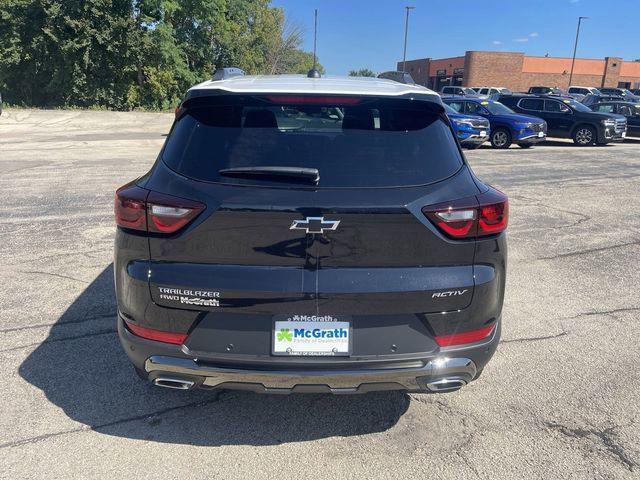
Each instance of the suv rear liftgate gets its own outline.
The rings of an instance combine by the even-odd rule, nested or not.
[[[244,388],[266,392],[325,391],[348,393],[382,389],[454,390],[475,378],[496,348],[504,284],[506,243],[503,235],[476,236],[485,206],[503,200],[499,193],[476,181],[462,160],[441,180],[418,186],[320,188],[308,185],[278,185],[235,179],[228,183],[190,178],[175,162],[159,160],[150,175],[118,191],[121,197],[132,196],[144,203],[148,235],[127,235],[128,250],[121,247],[119,263],[125,262],[126,276],[116,264],[121,337],[132,340],[126,352],[154,383],[175,388],[198,386]],[[307,319],[349,322],[351,343],[348,355],[318,356],[286,356],[274,352],[275,322]],[[287,139],[290,157],[302,157],[309,144],[324,138]],[[184,224],[172,225],[165,215],[171,208],[187,211]],[[473,227],[464,219],[445,220],[451,212],[474,211]],[[167,332],[174,337],[154,338],[149,332]],[[313,150],[326,153],[330,146],[319,143]],[[163,154],[172,153],[170,140]]]

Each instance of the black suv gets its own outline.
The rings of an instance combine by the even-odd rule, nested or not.
[[[627,121],[627,136],[640,137],[640,103],[617,101],[611,101],[594,104],[591,108],[594,112],[613,113],[626,117]]]
[[[595,144],[604,144],[623,141],[625,136],[627,123],[625,118],[619,115],[593,112],[590,108],[570,98],[561,98],[542,95],[531,95],[523,94],[502,96],[499,101],[503,103],[515,111],[539,117],[545,120],[547,124],[547,132],[549,137],[572,138],[575,143],[583,146]]]
[[[499,342],[506,269],[507,197],[474,177],[460,149],[438,95],[426,88],[382,79],[246,76],[221,74],[189,90],[154,166],[146,175],[118,189],[115,198],[116,233],[114,265],[120,342],[141,376],[162,387],[184,389],[196,387],[245,389],[270,393],[315,392],[351,393],[395,389],[422,392],[454,391],[478,377]]]
[[[629,90],[625,88],[620,88],[604,87],[599,89],[602,94],[609,95],[618,95],[624,98],[625,101],[634,102],[640,102],[640,97]]]

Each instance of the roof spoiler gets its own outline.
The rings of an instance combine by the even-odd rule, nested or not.
[[[216,69],[213,75],[212,80],[213,81],[226,80],[234,77],[241,76],[245,76],[245,73],[242,69],[234,67],[226,67],[224,68],[220,68]]]
[[[415,82],[411,75],[407,72],[401,71],[387,71],[379,74],[376,78],[386,79],[394,81],[405,84],[415,84]]]

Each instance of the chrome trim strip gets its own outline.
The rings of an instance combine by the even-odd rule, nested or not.
[[[227,383],[258,384],[262,385],[268,390],[291,390],[298,386],[313,385],[325,385],[336,391],[356,390],[362,385],[376,383],[396,383],[409,390],[424,389],[426,383],[436,381],[446,377],[459,377],[465,381],[470,381],[476,376],[477,370],[475,363],[467,358],[451,358],[443,356],[429,361],[421,367],[392,369],[316,370],[281,370],[275,371],[226,368],[202,365],[195,360],[166,356],[152,356],[145,361],[145,370],[152,375],[158,372],[158,378],[172,378],[162,375],[167,374],[204,377],[203,386],[214,387]],[[421,384],[417,380],[426,377]]]

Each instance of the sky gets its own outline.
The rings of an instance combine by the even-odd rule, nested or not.
[[[464,55],[465,50],[511,51],[522,52],[529,55],[572,56],[578,16],[591,17],[582,22],[577,58],[603,58],[607,56],[618,56],[628,60],[640,59],[640,0],[457,0],[449,1],[425,0],[272,0],[272,4],[283,8],[288,18],[302,27],[305,35],[303,49],[311,51],[313,44],[313,9],[318,8],[318,57],[328,74],[342,75],[353,69],[369,68],[377,72],[395,69],[396,62],[402,60],[406,4],[416,8],[410,11],[407,60],[427,57],[440,58]]]

